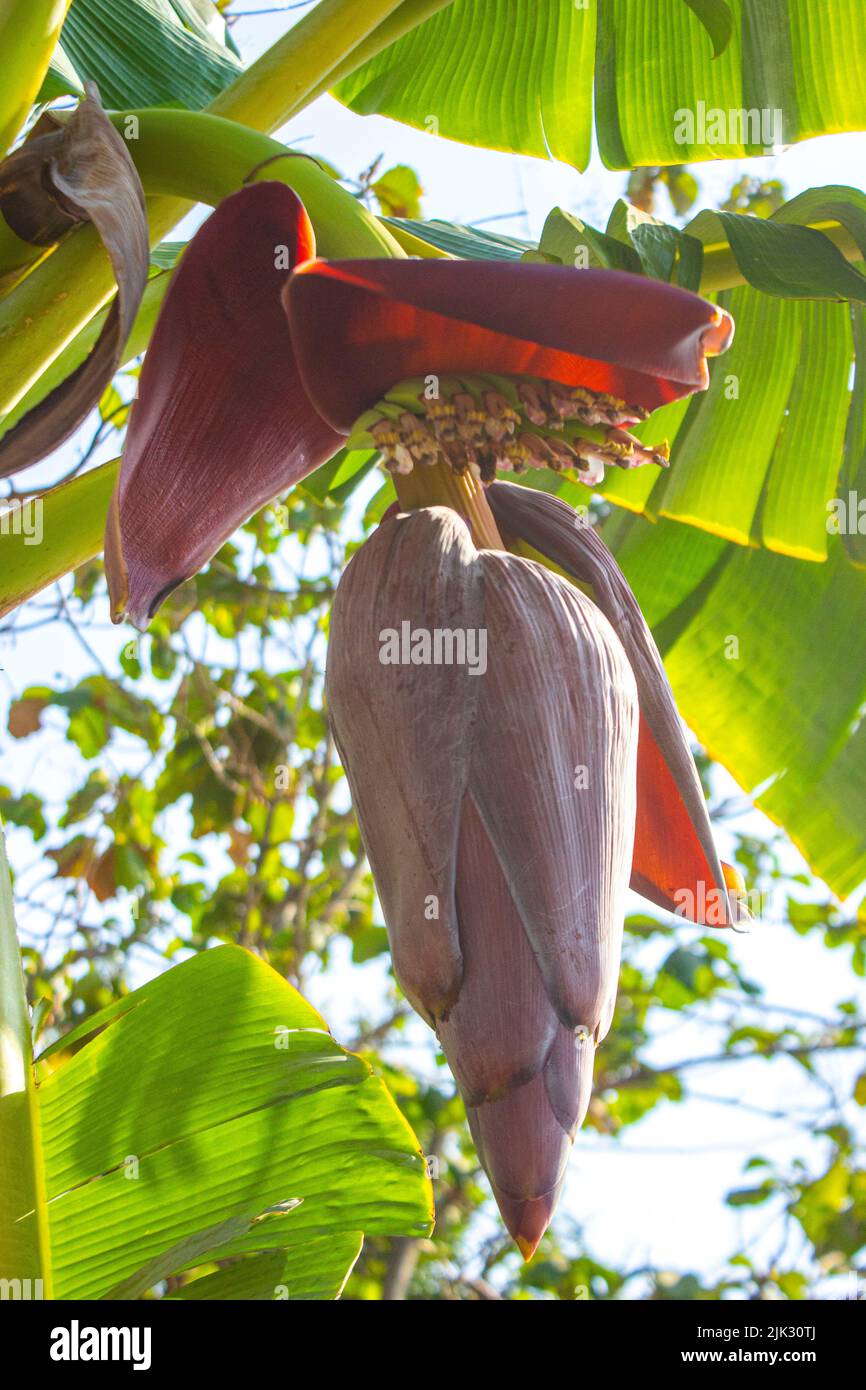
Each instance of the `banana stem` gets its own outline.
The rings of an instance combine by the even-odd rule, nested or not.
[[[212,114],[165,109],[114,114],[112,118],[119,131],[133,129],[137,134],[127,142],[147,195],[177,195],[214,205],[248,181],[278,180],[292,187],[303,201],[315,229],[319,252],[330,257],[405,256],[403,250],[382,223],[310,156],[292,151],[277,141],[242,124]]]
[[[92,317],[11,410],[0,418],[0,438],[76,369],[85,359],[100,335],[109,309],[105,307]],[[171,271],[164,270],[149,279],[136,317],[121,356],[120,369],[124,367],[146,349],[161,306],[171,280]],[[3,590],[3,581],[0,577],[0,596]]]
[[[0,277],[4,277],[33,263],[48,253],[45,248],[23,241],[9,226],[4,217],[0,214]]]
[[[470,527],[475,544],[480,548],[506,550],[505,545],[488,502],[483,484],[470,469],[458,475],[446,462],[429,465],[417,465],[409,474],[394,474],[393,478],[399,503],[403,510],[414,510],[434,506],[446,506],[452,508],[466,520]]]
[[[88,471],[30,501],[31,507],[40,509],[30,513],[40,518],[41,541],[31,545],[32,537],[14,532],[0,536],[0,618],[44,588],[101,553],[103,548],[106,514],[119,471],[119,458]]]
[[[0,416],[8,412],[110,296],[115,286],[110,264],[92,225],[77,229],[49,256],[17,283],[0,301],[0,351],[2,355],[2,394],[0,398]]]
[[[299,21],[210,104],[209,111],[261,130],[273,131],[305,105],[313,93],[337,66],[349,57],[365,39],[402,6],[402,0],[320,0],[319,4]]]
[[[70,0],[0,0],[0,50],[3,54],[3,82],[0,88],[0,158],[7,151],[24,123],[41,86],[70,4]]]

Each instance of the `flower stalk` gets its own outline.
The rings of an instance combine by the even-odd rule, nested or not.
[[[409,474],[394,474],[394,483],[401,509],[407,512],[435,506],[447,506],[461,516],[469,525],[476,548],[505,550],[506,546],[498,528],[487,498],[485,488],[471,468],[459,474],[446,462],[442,460],[436,464],[414,469]]]
[[[274,130],[307,105],[320,90],[326,90],[338,65],[345,71],[352,71],[377,49],[368,48],[353,62],[357,48],[397,11],[404,8],[403,0],[367,0],[361,5],[355,0],[322,0],[300,20],[210,104],[211,111],[259,130]],[[428,16],[423,12],[415,23]],[[394,39],[389,37],[382,46]]]

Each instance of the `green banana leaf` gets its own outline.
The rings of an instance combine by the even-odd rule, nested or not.
[[[209,0],[73,0],[61,33],[61,38],[38,98],[48,100],[63,94],[81,95],[85,79],[97,82],[104,105],[117,108],[175,105],[200,110],[237,77],[242,65],[233,48],[227,46],[225,23]]]
[[[475,145],[558,159],[585,170],[591,153],[593,100],[599,150],[608,167],[620,169],[758,154],[820,134],[866,128],[866,32],[859,0],[584,0],[456,0],[336,84],[333,95],[358,113],[387,115],[430,132]]]
[[[225,945],[190,958],[95,1016],[48,1048],[35,1063],[39,1179],[44,1195],[36,1210],[14,1212],[18,1242],[47,1217],[50,1272],[55,1298],[136,1298],[172,1273],[193,1269],[203,1272],[182,1291],[183,1298],[337,1298],[361,1246],[363,1233],[417,1235],[429,1232],[432,1216],[430,1184],[417,1142],[384,1087],[362,1060],[338,1047],[315,1010],[271,968],[243,949]],[[20,1277],[2,1240],[2,1277]],[[234,1262],[212,1273],[214,1260]]]
[[[534,243],[483,229],[437,220],[424,221],[402,218],[384,218],[386,224],[397,231],[406,231],[449,255],[463,258],[497,260],[507,260],[520,259],[525,252],[534,248]]]
[[[601,531],[624,570],[655,635],[683,717],[710,755],[726,767],[764,813],[783,827],[814,870],[841,897],[866,880],[866,728],[861,721],[866,704],[866,574],[850,565],[839,538],[832,540],[826,565],[805,565],[763,549],[746,549],[666,519],[654,525],[642,518],[613,512]]]
[[[812,189],[789,201],[767,220],[727,213],[702,212],[681,230],[618,202],[603,233],[558,207],[549,215],[538,247],[523,251],[524,259],[623,269],[660,278],[716,296],[733,315],[737,330],[731,350],[711,364],[709,391],[662,409],[636,433],[649,443],[672,442],[670,471],[647,468],[628,473],[610,469],[601,490],[609,501],[654,518],[670,517],[744,545],[756,545],[800,559],[825,561],[836,502],[866,483],[866,413],[862,349],[852,387],[856,343],[862,339],[866,279],[860,267],[866,248],[866,196],[857,189],[834,187]],[[521,244],[448,223],[405,221],[399,225],[420,240],[465,258],[516,259]],[[849,524],[842,531],[845,547],[855,563],[866,564],[866,537]]]

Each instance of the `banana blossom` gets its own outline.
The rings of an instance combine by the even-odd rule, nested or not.
[[[469,526],[459,506],[418,505],[387,518],[348,565],[335,600],[327,674],[329,710],[388,927],[397,978],[414,1007],[435,1029],[465,1101],[471,1130],[506,1225],[528,1259],[548,1225],[563,1183],[567,1154],[589,1104],[594,1056],[614,1014],[625,898],[629,884],[656,904],[711,926],[736,922],[738,877],[717,859],[701,787],[656,647],[621,571],[594,531],[564,501],[496,478],[534,468],[564,470],[593,487],[607,466],[666,465],[667,449],[647,447],[629,431],[657,407],[707,386],[707,356],[725,350],[733,327],[724,311],[679,288],[624,273],[516,263],[318,260],[310,219],[284,184],[263,181],[226,198],[195,236],[176,270],[145,359],[105,541],[113,614],[145,627],[168,594],[202,567],[238,525],[349,442],[377,447],[405,505],[412,476],[444,478],[442,500],[473,494],[490,524]],[[381,634],[408,630],[444,637],[450,657],[384,660]],[[485,639],[484,670],[452,656],[470,633]]]

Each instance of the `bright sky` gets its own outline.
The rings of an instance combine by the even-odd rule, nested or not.
[[[743,1162],[757,1152],[778,1160],[810,1156],[819,1172],[824,1141],[806,1141],[791,1116],[810,1102],[801,1068],[783,1059],[774,1063],[716,1065],[696,1069],[691,1084],[700,1097],[680,1105],[664,1104],[616,1142],[586,1131],[577,1137],[564,1209],[584,1227],[588,1248],[602,1261],[718,1273],[725,1255],[747,1238],[767,1254],[764,1232],[771,1208],[730,1210],[722,1202],[727,1190],[750,1183],[742,1175]],[[604,170],[597,157],[584,176],[561,164],[464,147],[376,117],[361,118],[323,97],[279,133],[286,143],[324,157],[352,178],[383,154],[383,169],[406,162],[418,171],[424,190],[424,215],[459,222],[483,220],[486,227],[524,237],[538,237],[549,208],[559,204],[603,228],[613,201],[624,192],[625,175]],[[846,953],[832,953],[781,924],[778,903],[761,926],[736,940],[735,951],[747,974],[765,985],[768,1004],[825,1013],[853,991]],[[816,184],[861,182],[866,164],[866,135],[847,135],[814,140],[769,159],[692,166],[701,184],[701,207],[721,201],[742,170],[783,179],[789,196]],[[71,683],[94,668],[68,630],[24,633],[13,648],[5,641],[0,648],[3,700],[30,685],[63,677]],[[309,994],[339,1037],[350,1037],[354,1018],[383,994],[381,965],[354,967],[338,950],[336,966],[312,981]],[[27,741],[10,749],[7,742],[2,780],[51,792],[55,800],[80,781],[80,764],[67,745],[37,752]],[[722,1033],[669,1013],[648,1059],[656,1064],[716,1054]],[[286,14],[264,14],[239,21],[233,31],[246,59],[255,57],[288,27]],[[109,629],[108,624],[91,638],[102,656],[116,667],[118,651],[133,633]],[[410,1050],[398,1057],[402,1065],[431,1067],[429,1033],[419,1022]],[[851,1059],[838,1055],[826,1061],[823,1075],[843,1084],[851,1072]],[[10,836],[13,862],[30,863],[34,857],[28,836],[16,831]],[[767,824],[753,812],[738,821],[739,828]],[[786,860],[795,873],[802,863],[792,849]],[[268,0],[246,0],[245,9],[263,8]],[[57,458],[43,476],[58,476]],[[59,459],[75,457],[68,447]],[[679,929],[684,944],[690,930]]]

